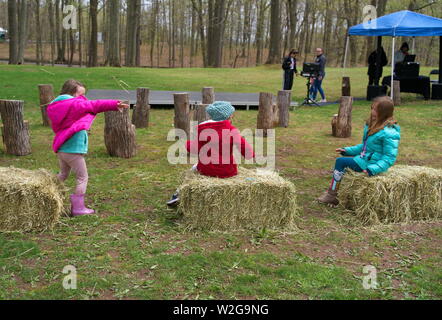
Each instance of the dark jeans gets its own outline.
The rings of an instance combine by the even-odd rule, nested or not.
[[[294,78],[294,70],[284,70],[284,85],[283,90],[292,90]]]
[[[322,99],[325,99],[325,94],[322,87],[322,82],[325,76],[324,75],[320,81],[318,78],[314,78],[314,82],[310,89],[310,94],[313,100],[315,100],[317,95],[318,90],[321,95]]]
[[[340,172],[344,172],[346,168],[349,168],[357,172],[361,172],[363,171],[355,161],[352,157],[341,157],[336,159],[335,167],[335,171],[336,170]]]

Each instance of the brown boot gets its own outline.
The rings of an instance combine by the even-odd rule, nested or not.
[[[336,206],[339,204],[339,200],[337,198],[337,191],[335,190],[328,190],[328,191],[324,193],[317,199],[320,203],[327,204],[334,206]]]

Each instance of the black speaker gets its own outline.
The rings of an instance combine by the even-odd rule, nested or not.
[[[395,73],[398,78],[403,79],[412,78],[416,78],[419,76],[420,68],[420,64],[416,62],[404,62],[400,63],[397,63],[395,67]]]
[[[431,99],[436,100],[442,100],[442,83],[433,83],[432,88],[432,94]]]
[[[367,88],[367,99],[368,101],[372,101],[374,98],[387,95],[387,86],[375,85],[369,85]]]

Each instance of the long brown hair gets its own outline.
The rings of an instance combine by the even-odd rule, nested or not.
[[[393,125],[397,123],[393,117],[394,109],[394,105],[393,101],[390,97],[385,96],[374,99],[372,106],[372,110],[375,109],[377,117],[374,120],[371,112],[367,124],[369,127],[368,136],[372,135],[382,130],[385,126],[389,126]]]
[[[72,79],[70,79],[65,82],[61,90],[60,95],[68,94],[73,96],[77,91],[77,88],[80,87],[86,88],[82,83],[76,80]]]

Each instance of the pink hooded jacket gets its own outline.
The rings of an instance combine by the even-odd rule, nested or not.
[[[111,111],[117,111],[119,102],[118,100],[89,100],[83,96],[55,102],[50,104],[47,108],[47,114],[52,126],[55,135],[52,148],[56,154],[61,146],[76,133],[82,130],[89,130],[97,114],[102,112]]]

